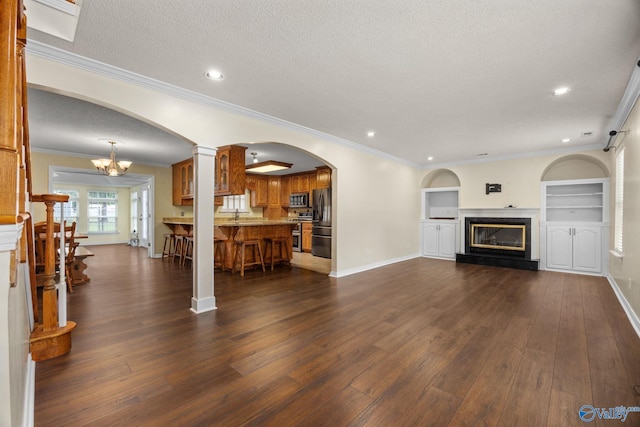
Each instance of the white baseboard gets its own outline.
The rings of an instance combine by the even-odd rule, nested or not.
[[[338,272],[334,271],[330,272],[329,276],[338,278],[366,271],[384,266],[393,264],[401,262],[420,257],[420,254],[413,254],[408,256],[385,260],[383,261],[370,264],[350,269],[339,271]]]
[[[640,320],[636,314],[616,282],[614,278],[607,274],[607,278],[612,288],[620,303],[635,331],[639,338],[640,336]]]

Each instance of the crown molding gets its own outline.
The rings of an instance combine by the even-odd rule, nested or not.
[[[33,40],[28,39],[26,47],[27,54],[121,81],[205,106],[260,121],[331,142],[398,163],[418,168],[419,164],[339,137],[316,130],[265,114],[192,91],[97,61],[71,53],[67,51]]]

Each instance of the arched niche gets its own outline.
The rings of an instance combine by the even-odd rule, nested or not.
[[[572,154],[557,159],[549,164],[542,173],[541,181],[568,180],[598,178],[605,178],[610,176],[607,166],[600,160],[591,156],[582,154]]]
[[[460,181],[458,177],[455,173],[450,170],[446,169],[437,169],[430,172],[424,177],[422,181],[421,188],[437,188],[456,187],[460,187]]]

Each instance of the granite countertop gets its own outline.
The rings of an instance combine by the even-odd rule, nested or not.
[[[275,225],[279,225],[296,224],[300,221],[296,220],[290,220],[286,219],[282,220],[245,220],[241,219],[237,221],[231,220],[224,220],[219,222],[215,222],[215,225],[220,227],[229,226],[254,226]]]
[[[274,225],[296,224],[300,221],[297,219],[266,220],[261,218],[249,219],[242,218],[236,221],[228,218],[226,218],[219,220],[214,220],[214,224],[217,226],[251,226]],[[193,225],[193,217],[163,217],[163,223],[172,224],[184,224]]]

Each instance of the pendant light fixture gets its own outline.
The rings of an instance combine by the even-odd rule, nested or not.
[[[116,141],[106,140],[111,146],[111,151],[109,159],[98,159],[92,160],[92,162],[99,172],[109,176],[121,176],[125,174],[133,162],[129,161],[120,161],[116,162],[115,151],[115,146],[117,143]]]

